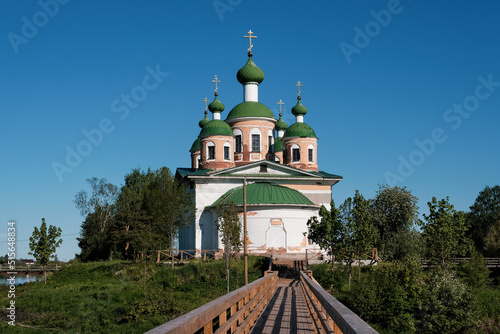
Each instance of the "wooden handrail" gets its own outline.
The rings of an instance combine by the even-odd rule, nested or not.
[[[320,321],[325,332],[330,333],[357,334],[370,334],[377,333],[375,330],[349,309],[341,303],[314,281],[305,273],[301,271],[300,275],[300,279],[306,295],[312,305],[315,312]]]
[[[236,330],[248,333],[267,303],[274,294],[277,288],[277,284],[278,279],[277,272],[273,272],[239,289],[229,293],[169,322],[168,322],[145,333],[148,334],[166,334],[170,333],[183,334],[191,334],[203,329],[203,333],[214,333],[214,323],[218,323],[217,331],[226,333],[230,328],[232,333]]]

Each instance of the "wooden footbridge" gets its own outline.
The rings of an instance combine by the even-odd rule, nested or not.
[[[377,332],[320,286],[314,279],[310,270],[303,270],[303,261],[294,261],[294,277],[279,277],[278,272],[269,270],[265,272],[265,276],[239,289],[225,295],[169,322],[147,332],[147,334],[159,334],[174,333],[178,334],[207,333],[333,333],[361,334]]]

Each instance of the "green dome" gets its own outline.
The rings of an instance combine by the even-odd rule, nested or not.
[[[197,138],[192,145],[190,150],[188,151],[192,153],[194,152],[202,150],[201,149],[201,142],[199,138]]]
[[[296,116],[302,115],[302,116],[306,114],[307,112],[307,108],[298,100],[297,104],[292,108],[292,114]]]
[[[287,123],[284,122],[281,117],[280,117],[276,125],[275,124],[275,129],[279,131],[281,130],[283,131],[287,129],[288,127]]]
[[[256,182],[247,186],[247,205],[272,204],[278,204],[280,205],[285,204],[302,205],[313,206],[314,203],[297,190],[269,182]],[[236,205],[243,205],[243,185],[230,190],[223,195],[211,205],[216,207],[219,203],[226,204],[233,203]]]
[[[199,137],[204,137],[217,135],[234,136],[233,132],[230,126],[225,122],[221,120],[211,120],[204,126],[200,133]]]
[[[205,125],[211,120],[208,117],[206,112],[205,111],[205,115],[203,119],[199,121],[199,127],[201,128],[205,127],[203,126]]]
[[[317,137],[314,131],[310,126],[305,123],[296,122],[289,127],[288,128],[285,133],[283,138],[290,137],[304,137],[317,138]]]
[[[250,56],[247,62],[244,67],[241,68],[237,73],[237,80],[242,84],[250,82],[257,82],[259,85],[264,79],[264,73],[253,61],[251,57]]]
[[[276,139],[275,137],[274,146],[274,151],[277,152],[283,151],[283,147],[282,138],[278,137]]]
[[[212,112],[216,112],[221,113],[225,108],[224,104],[218,100],[217,95],[214,100],[208,106],[209,110]]]
[[[239,104],[234,107],[229,113],[226,119],[227,120],[235,118],[244,117],[263,117],[275,119],[273,114],[269,108],[263,104],[259,102],[250,101],[246,101]]]

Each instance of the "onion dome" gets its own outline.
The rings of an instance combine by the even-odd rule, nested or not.
[[[190,153],[196,152],[201,150],[201,143],[199,138],[197,138],[192,145],[190,150],[188,151],[190,152],[192,152]]]
[[[199,121],[199,127],[202,128],[207,124],[210,120],[207,115],[207,113],[205,110],[205,115],[203,119]]]
[[[307,113],[307,109],[300,101],[300,96],[296,99],[298,99],[298,101],[296,105],[292,108],[292,114],[296,116],[303,116]]]
[[[223,135],[224,136],[234,136],[233,132],[230,126],[225,122],[221,120],[211,120],[204,126],[200,133],[199,137],[201,138],[209,136]]]
[[[255,82],[259,84],[264,80],[264,72],[256,65],[250,56],[247,62],[237,73],[237,79],[241,85],[242,84],[243,84],[251,82]]]
[[[310,126],[305,123],[296,122],[289,127],[288,128],[285,133],[283,137],[283,138],[292,137],[302,137],[317,138],[317,137],[314,131]]]
[[[218,100],[218,95],[219,94],[215,93],[215,99],[208,105],[208,109],[213,113],[222,113],[223,110],[224,112],[225,107],[223,103]]]
[[[235,106],[229,113],[225,121],[235,118],[244,117],[263,117],[267,118],[276,119],[275,118],[272,112],[268,107],[263,104],[259,102],[249,101],[245,101]]]
[[[280,117],[276,125],[275,124],[275,129],[279,131],[282,130],[280,131],[285,131],[288,127],[287,123],[285,123],[282,119],[281,114]]]

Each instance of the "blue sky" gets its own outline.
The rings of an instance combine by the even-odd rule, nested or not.
[[[76,240],[83,220],[72,201],[79,190],[88,189],[85,179],[93,177],[104,178],[119,186],[131,168],[190,167],[189,148],[199,132],[198,122],[203,116],[203,97],[213,98],[213,76],[220,78],[219,98],[226,105],[223,120],[232,107],[242,101],[242,88],[236,79],[236,72],[246,63],[248,40],[243,38],[250,28],[258,38],[253,41],[254,60],[267,76],[259,88],[259,100],[278,115],[278,99],[284,100],[284,119],[289,125],[295,121],[290,111],[296,101],[296,81],[302,81],[302,101],[309,111],[304,121],[312,126],[319,138],[318,159],[320,170],[342,175],[345,179],[333,187],[333,198],[338,205],[358,189],[367,198],[373,197],[379,184],[388,183],[407,187],[419,200],[420,212],[427,213],[427,200],[449,196],[456,209],[467,210],[484,187],[499,184],[500,58],[500,3],[496,1],[317,1],[311,5],[303,1],[260,1],[238,0],[196,1],[97,1],[57,0],[23,1],[8,0],[0,2],[0,127],[1,184],[0,201],[0,255],[7,252],[7,221],[17,220],[17,252],[19,257],[28,257],[28,237],[45,216],[47,223],[62,227],[64,243],[58,251],[59,259],[70,260],[79,250]],[[81,152],[81,158],[67,157],[70,151]]]

